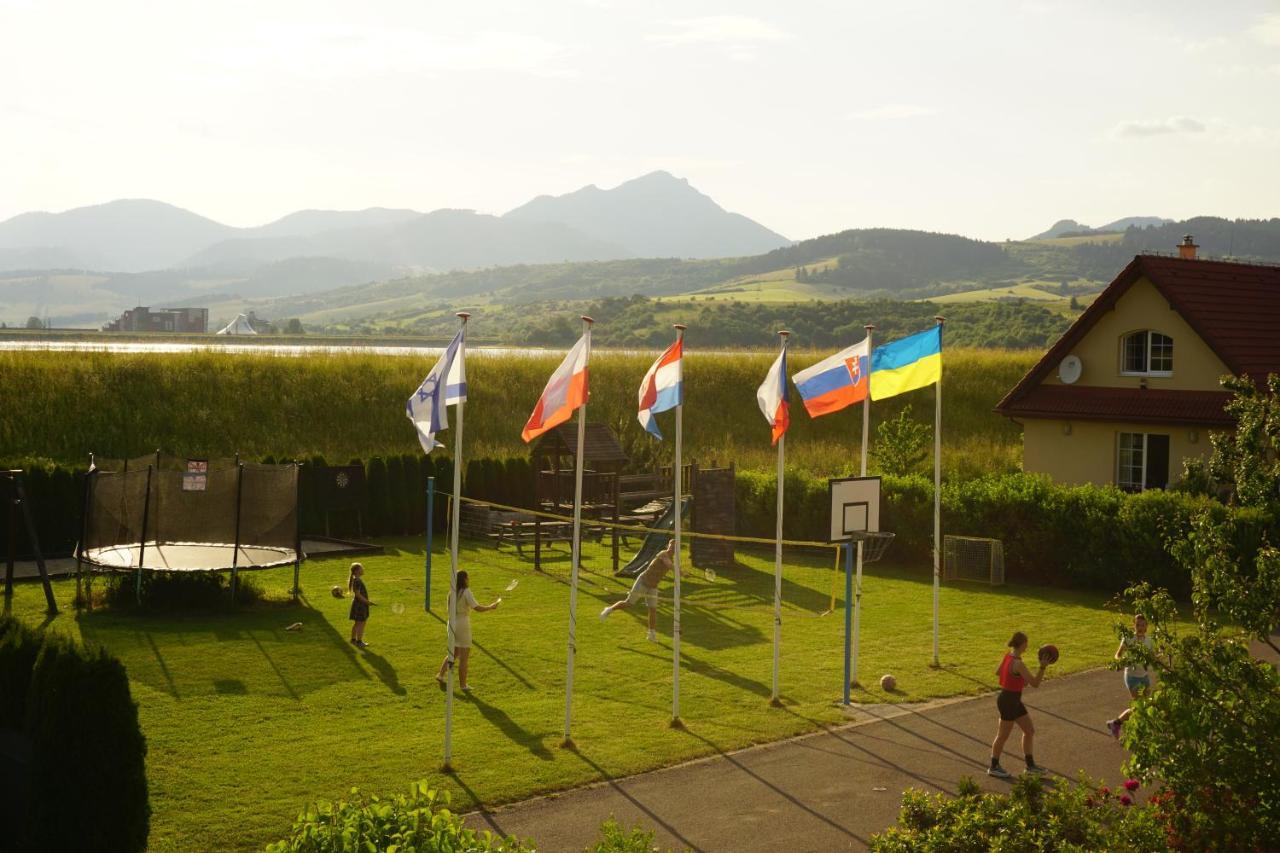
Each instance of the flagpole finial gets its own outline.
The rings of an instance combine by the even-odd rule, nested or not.
[[[469,319],[471,315],[469,312],[461,311],[455,313],[456,318],[457,317],[465,323]]]
[[[785,339],[790,336],[791,332],[788,330],[780,330],[776,333],[780,336]]]
[[[593,324],[594,320],[590,317],[585,315],[581,315],[580,318],[582,321],[588,324]]]
[[[677,323],[673,324],[673,328],[681,332],[685,331],[688,327],[684,324]]]
[[[868,332],[874,331],[876,328],[875,324],[864,324],[864,329]]]
[[[939,315],[935,315],[934,320],[939,325],[943,325],[947,319],[944,317]]]

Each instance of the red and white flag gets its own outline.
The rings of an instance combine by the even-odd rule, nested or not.
[[[551,376],[522,432],[522,438],[527,443],[553,428],[569,420],[574,411],[586,403],[588,398],[588,363],[590,352],[589,333],[583,335]]]

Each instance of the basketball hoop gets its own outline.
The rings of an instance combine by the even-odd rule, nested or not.
[[[894,532],[859,531],[851,534],[849,538],[852,543],[862,543],[862,563],[876,562],[882,558],[895,537]]]

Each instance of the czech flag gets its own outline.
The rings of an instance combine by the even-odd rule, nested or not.
[[[639,406],[638,419],[643,428],[657,439],[662,439],[655,415],[672,409],[683,403],[682,362],[682,336],[661,356],[652,364],[641,383],[638,398]]]
[[[772,428],[772,444],[776,446],[778,440],[789,428],[789,394],[787,384],[787,371],[786,352],[784,348],[771,367],[764,381],[757,391],[757,399],[762,412]]]
[[[868,395],[870,380],[870,363],[869,340],[864,341],[841,351],[796,374],[793,378],[808,414],[813,417],[832,413],[864,400]]]
[[[589,333],[583,335],[551,376],[522,432],[522,438],[527,443],[553,428],[569,420],[574,411],[586,403],[588,398],[588,363],[590,351]]]
[[[871,395],[873,400],[883,399],[933,384],[941,380],[942,362],[942,326],[935,327],[876,348],[872,354]]]

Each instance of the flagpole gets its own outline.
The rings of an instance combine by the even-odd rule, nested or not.
[[[674,494],[673,539],[674,543],[673,566],[674,589],[672,642],[673,654],[673,676],[672,727],[681,727],[680,710],[681,571],[682,495],[682,432],[683,382],[681,388],[681,399],[675,408],[675,442],[673,476]],[[677,334],[677,344],[682,342],[686,326],[682,324],[673,324]],[[683,363],[681,358],[681,381],[683,378]]]
[[[933,576],[933,667],[940,667],[939,650],[939,624],[941,557],[941,518],[940,513],[942,398],[942,376],[940,368],[938,380],[935,385],[934,521]],[[941,353],[942,330],[946,319],[940,315],[934,317],[939,330],[939,353]]]
[[[444,767],[446,772],[451,771],[453,706],[454,702],[455,642],[455,630],[457,607],[456,582],[458,567],[459,524],[462,469],[462,442],[465,399],[457,401],[457,413],[453,460],[453,489],[450,537],[450,582],[448,599],[447,650],[448,665],[447,672],[445,722]],[[465,358],[465,331],[470,314],[466,312],[456,312],[462,337],[455,358]],[[440,379],[446,390],[440,399],[447,399],[450,367]]]
[[[581,519],[585,434],[588,394],[577,413],[578,421],[575,473],[575,490],[572,535],[569,629],[568,633],[565,718],[563,747],[572,747],[571,731],[573,678],[576,647],[576,616],[581,540]],[[582,315],[583,335],[586,341],[584,362],[589,368],[591,327],[594,321],[590,317]]]
[[[857,544],[853,623],[853,641],[850,686],[858,685],[858,666],[860,639],[860,601],[862,593],[862,579],[864,559],[864,542],[860,540]],[[870,378],[868,374],[868,391],[863,400],[860,466],[860,476],[867,477],[871,394],[870,396]],[[874,324],[866,324],[865,328],[867,345],[868,373],[871,369],[870,360],[874,348],[873,341]]]
[[[785,433],[778,438],[777,448],[776,498],[774,613],[773,666],[771,704],[780,707],[780,658],[781,624],[782,570],[782,550],[783,528],[785,450]],[[790,332],[786,330],[779,331],[781,353],[785,354]],[[781,381],[786,382],[788,377],[783,376]]]

